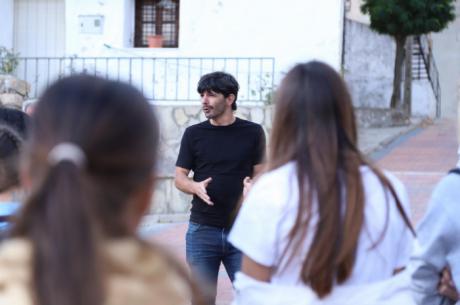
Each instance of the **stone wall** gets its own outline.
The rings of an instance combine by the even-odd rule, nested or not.
[[[351,94],[353,101],[354,107],[379,108],[388,108],[392,91],[393,73],[395,53],[395,44],[391,36],[378,34],[370,29],[368,25],[346,19],[345,33],[344,60],[344,76]]]
[[[392,109],[372,108],[361,107],[359,108],[355,108],[355,114],[357,123],[359,128],[382,128],[389,127],[402,126],[409,125],[411,122],[409,118],[408,118],[400,111]]]
[[[22,105],[30,90],[30,85],[26,82],[22,80],[16,78],[10,75],[0,75],[0,106],[8,107],[13,108],[20,110],[22,109]]]
[[[180,105],[176,106],[168,106],[158,105],[154,106],[160,125],[160,149],[158,167],[158,179],[156,184],[155,195],[149,212],[158,216],[185,213],[187,213],[190,207],[191,196],[183,193],[177,190],[174,185],[174,178],[175,164],[179,149],[182,136],[187,127],[205,120],[201,110],[201,106],[198,104],[195,106]],[[249,120],[262,125],[267,135],[270,132],[272,123],[272,106],[267,106],[262,104],[255,106],[239,106],[236,115],[241,118]]]
[[[395,42],[391,36],[379,34],[371,30],[367,24],[346,20],[343,75],[352,96],[353,104],[356,108],[363,109],[358,115],[358,123],[363,126],[373,126],[378,127],[394,125],[400,125],[404,123],[397,111],[382,111],[389,108],[393,85],[395,50]],[[431,85],[427,80],[412,80],[412,117],[436,117],[436,102]],[[400,90],[404,90],[403,83]],[[373,113],[370,109],[376,109]],[[375,122],[370,121],[375,118]]]

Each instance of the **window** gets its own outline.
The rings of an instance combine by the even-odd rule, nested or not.
[[[156,47],[162,47],[171,48],[178,47],[179,8],[179,0],[136,0],[135,9],[135,32],[134,47],[149,47],[149,41],[156,41],[157,43]]]

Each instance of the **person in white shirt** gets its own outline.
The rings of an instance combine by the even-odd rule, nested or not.
[[[414,234],[409,218],[409,201],[404,186],[396,177],[378,169],[364,157],[357,147],[357,131],[351,99],[345,84],[337,72],[324,63],[314,61],[296,66],[286,75],[277,93],[275,114],[271,136],[267,171],[255,183],[243,203],[229,237],[229,241],[243,252],[242,269],[235,282],[238,304],[238,294],[251,292],[253,285],[244,286],[244,278],[260,283],[269,282],[272,288],[276,286],[289,286],[308,287],[318,302],[328,298],[337,287],[366,285],[386,281],[405,268],[410,256]],[[295,297],[287,294],[280,301]],[[277,304],[272,297],[269,304]]]

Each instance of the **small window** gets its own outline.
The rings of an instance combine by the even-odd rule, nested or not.
[[[136,0],[135,13],[135,47],[158,47],[173,48],[178,47],[179,13],[179,0]]]

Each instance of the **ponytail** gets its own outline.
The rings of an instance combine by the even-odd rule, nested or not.
[[[104,290],[100,260],[97,247],[99,236],[99,230],[93,216],[90,196],[85,185],[84,176],[81,169],[71,162],[63,161],[50,167],[41,184],[31,194],[18,224],[16,234],[28,237],[31,241],[34,250],[33,257],[33,276],[34,290],[37,305],[99,305],[103,303]]]

